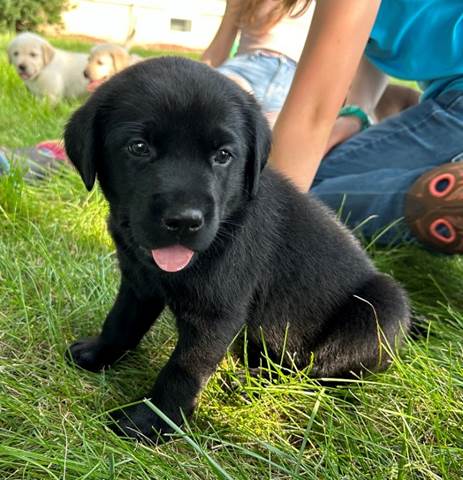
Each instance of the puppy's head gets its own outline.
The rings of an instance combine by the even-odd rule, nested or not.
[[[145,61],[128,68],[98,88],[86,104],[73,115],[65,131],[66,151],[90,191],[97,176],[114,215],[120,219],[121,231],[125,231],[126,240],[147,263],[168,271],[178,271],[190,264],[195,254],[209,248],[221,228],[225,228],[257,193],[260,173],[266,162],[270,147],[270,129],[254,99],[233,82],[205,65],[185,59],[171,57]]]
[[[55,51],[53,47],[44,39],[38,35],[29,32],[25,32],[17,36],[9,45],[7,50],[10,63],[15,67],[18,74],[23,80],[31,80],[37,77],[43,69],[53,58]]]
[[[94,91],[100,84],[107,80],[116,73],[121,71],[131,64],[131,58],[129,52],[124,48],[120,46],[112,44],[103,44],[93,47],[90,53],[87,65],[84,71],[84,76],[90,80],[89,89],[90,91]]]

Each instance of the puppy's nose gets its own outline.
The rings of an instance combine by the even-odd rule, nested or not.
[[[84,77],[88,79],[89,77],[88,71],[85,69],[83,72]]]
[[[161,221],[163,227],[167,230],[180,233],[184,232],[193,233],[199,231],[204,225],[204,215],[199,209],[186,209],[179,212],[166,213]]]
[[[20,64],[19,63],[18,68],[21,72],[24,72],[26,69],[26,65],[24,64]]]

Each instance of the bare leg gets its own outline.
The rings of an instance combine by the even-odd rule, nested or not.
[[[236,83],[242,88],[249,93],[253,94],[253,90],[249,82],[239,75],[236,75],[227,73],[226,76],[232,80]]]

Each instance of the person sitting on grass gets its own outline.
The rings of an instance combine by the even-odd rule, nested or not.
[[[274,0],[228,0],[221,23],[213,40],[201,57],[201,61],[213,67],[233,80],[246,90],[254,94],[272,126],[286,98],[302,51],[313,14],[315,2],[308,4],[306,8],[295,8]],[[372,117],[375,121],[380,121],[418,103],[419,93],[409,87],[389,84],[378,102]],[[229,58],[237,37],[239,41],[237,51],[233,58]]]
[[[448,253],[463,253],[463,120],[463,8],[460,0],[356,0],[354,8],[352,0],[324,0],[316,3],[312,22],[290,91],[273,130],[273,145],[270,164],[290,179],[302,192],[309,190],[335,211],[339,211],[348,225],[379,244],[388,244],[399,241],[417,241],[437,251]],[[420,103],[376,125],[370,126],[369,118],[387,82],[386,74],[403,79],[419,81],[424,90]],[[294,7],[298,2],[294,0],[280,0],[285,7]],[[347,96],[346,106],[341,108]]]

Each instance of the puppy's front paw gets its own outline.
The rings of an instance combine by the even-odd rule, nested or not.
[[[66,359],[82,368],[96,373],[106,367],[110,366],[123,355],[124,351],[119,349],[102,344],[99,336],[82,338],[70,345],[66,352]]]
[[[169,433],[173,433],[173,429],[158,416],[146,404],[139,404],[121,409],[111,413],[110,415],[112,422],[109,426],[116,434],[143,442],[148,442],[156,443],[167,440],[163,435]]]

